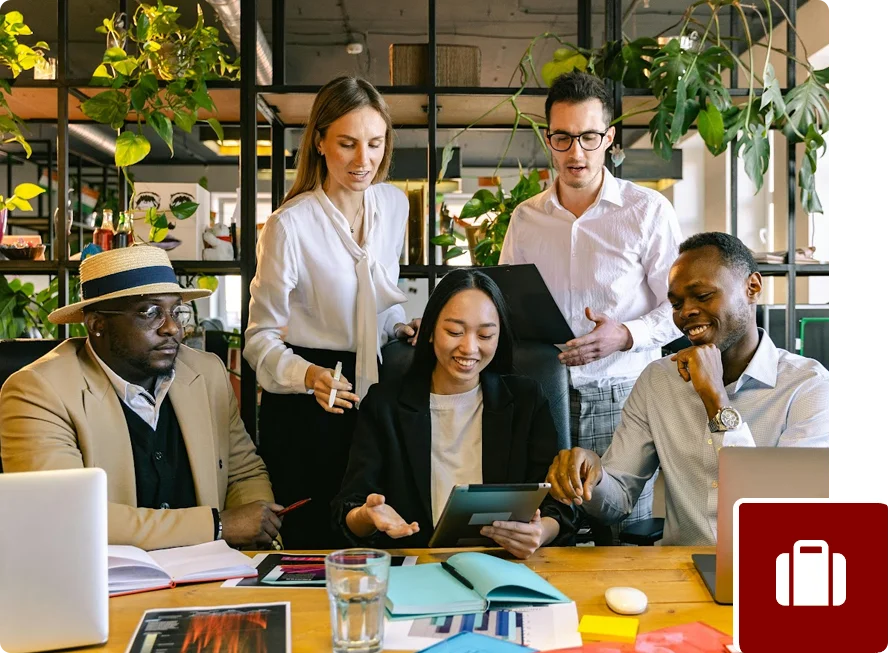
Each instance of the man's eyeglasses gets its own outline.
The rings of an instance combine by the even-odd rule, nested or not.
[[[160,306],[156,305],[152,305],[143,311],[129,311],[99,310],[94,312],[105,314],[132,315],[135,319],[137,325],[141,328],[147,330],[157,330],[164,324],[168,314],[181,328],[188,324],[192,317],[193,313],[192,307],[186,304],[181,304],[172,308],[169,312]]]
[[[607,132],[588,131],[581,134],[571,134],[564,132],[558,132],[548,133],[547,137],[553,149],[560,152],[567,151],[572,148],[575,139],[577,139],[582,149],[588,151],[595,151],[602,145],[605,136]]]

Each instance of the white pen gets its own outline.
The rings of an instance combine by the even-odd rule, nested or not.
[[[338,361],[335,367],[333,379],[336,381],[340,380],[341,373],[342,367],[342,362]],[[334,407],[337,391],[334,387],[331,392],[329,398],[328,406],[331,408]]]

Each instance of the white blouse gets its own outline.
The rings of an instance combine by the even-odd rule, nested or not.
[[[312,362],[293,353],[284,343],[309,348],[357,352],[357,379],[349,379],[362,399],[370,385],[378,381],[376,360],[380,355],[380,346],[393,336],[395,324],[406,321],[402,304],[407,299],[397,286],[408,213],[408,201],[404,192],[389,184],[375,184],[365,191],[364,243],[360,248],[351,235],[347,219],[333,204],[321,188],[295,196],[275,211],[262,229],[257,248],[257,272],[251,283],[251,297],[244,355],[255,371],[262,389],[277,393],[307,393],[305,374]]]
[[[468,392],[449,395],[430,394],[431,442],[431,504],[434,523],[437,525],[454,485],[482,483],[482,431],[483,397],[481,383]]]

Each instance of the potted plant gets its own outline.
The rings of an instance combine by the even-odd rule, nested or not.
[[[479,189],[464,206],[459,217],[461,221],[481,218],[480,221],[466,227],[468,246],[457,245],[458,235],[453,230],[453,221],[451,233],[438,235],[432,239],[433,244],[447,248],[443,257],[444,261],[469,251],[473,265],[491,266],[498,265],[503,242],[513,210],[521,203],[542,191],[539,171],[534,170],[527,176],[520,170],[519,180],[507,196],[500,186],[496,194],[486,189]]]
[[[2,246],[8,214],[10,210],[15,209],[26,211],[34,210],[28,200],[32,199],[45,192],[45,189],[31,183],[24,183],[16,186],[12,195],[6,198],[0,195],[0,254],[13,253],[11,248]],[[30,248],[27,249],[30,258]]]
[[[122,170],[132,188],[132,183],[128,168],[146,157],[152,147],[143,132],[145,125],[150,126],[164,141],[173,155],[173,125],[190,133],[196,122],[207,122],[221,141],[223,134],[217,118],[198,119],[198,110],[216,113],[216,106],[207,89],[207,80],[238,79],[239,61],[228,57],[217,29],[204,23],[201,7],[197,7],[197,22],[190,28],[179,25],[176,8],[158,1],[157,6],[140,2],[130,22],[116,13],[96,30],[107,35],[109,46],[93,74],[91,84],[110,88],[83,102],[81,108],[87,116],[99,123],[110,125],[118,131],[114,163]],[[159,242],[166,236],[168,221],[164,213],[148,210],[145,219],[152,226],[150,241]],[[191,217],[199,205],[189,201],[170,211],[179,219]],[[127,118],[135,121],[136,131],[122,130]],[[131,55],[122,46],[128,42],[131,46]]]
[[[37,337],[54,339],[58,337],[58,326],[48,321],[49,314],[58,307],[58,277],[53,278],[47,288],[36,292],[33,283],[23,283],[18,279],[8,280],[0,274],[0,339],[24,337]],[[71,323],[68,327],[71,337],[82,337],[86,335],[85,325]],[[79,283],[70,283],[69,304],[79,301]]]
[[[598,49],[584,49],[552,33],[544,33],[532,39],[517,66],[520,84],[514,93],[496,104],[471,124],[457,132],[445,145],[441,170],[445,170],[460,136],[489,114],[508,103],[516,110],[511,136],[496,168],[502,163],[520,123],[533,129],[540,145],[549,156],[543,134],[544,118],[521,112],[516,100],[533,80],[548,87],[556,77],[575,68],[586,70],[629,87],[650,89],[655,97],[644,107],[614,118],[613,125],[640,113],[655,112],[648,127],[655,153],[669,161],[673,149],[695,123],[709,151],[715,156],[722,153],[738,138],[745,170],[759,192],[771,158],[768,129],[775,127],[792,143],[805,143],[805,152],[798,175],[802,206],[809,214],[823,211],[815,185],[816,163],[825,150],[824,134],[829,129],[829,69],[815,70],[805,58],[799,59],[772,45],[773,6],[787,17],[778,0],[760,0],[767,37],[764,43],[753,40],[743,6],[736,0],[697,0],[686,9],[678,23],[656,36],[605,43]],[[779,52],[807,68],[808,74],[802,81],[782,95],[770,57],[772,52]],[[739,14],[744,36],[734,39],[747,49],[746,61],[731,50],[731,40],[718,32],[717,12],[728,5]],[[749,91],[746,101],[738,105],[732,102],[722,74],[736,67],[746,71]],[[560,44],[551,61],[545,63],[538,74],[532,53],[538,44],[551,39]],[[753,48],[765,48],[765,57],[761,67],[754,69]],[[657,38],[678,28],[680,36],[660,45]],[[710,13],[705,24],[695,17],[695,12],[705,6]],[[497,240],[499,229],[489,233],[496,251],[503,240]],[[623,159],[623,151],[616,153],[615,164]],[[696,29],[697,38],[686,38]],[[756,85],[763,87],[758,96]],[[438,235],[441,244],[447,239]]]
[[[18,41],[18,36],[31,35],[32,31],[24,22],[23,15],[17,11],[13,11],[0,15],[0,63],[10,70],[16,79],[22,71],[33,69],[38,63],[45,62],[43,51],[49,49],[45,41],[39,41],[30,47]],[[6,95],[11,93],[11,86],[8,80],[0,78],[0,136],[4,143],[17,142],[22,146],[28,159],[33,151],[21,131],[24,122],[8,107]]]

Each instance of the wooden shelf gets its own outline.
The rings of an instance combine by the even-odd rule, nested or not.
[[[7,95],[7,100],[11,110],[25,121],[42,122],[58,120],[57,100],[60,89],[49,87],[21,87],[17,86],[12,88],[12,93]],[[221,88],[212,88],[208,91],[217,106],[217,119],[222,123],[231,123],[238,124],[240,120],[240,93],[239,89]],[[81,101],[72,95],[68,102],[68,120],[76,122],[93,122],[81,109]],[[79,87],[77,91],[91,97],[107,89],[98,87]],[[213,115],[201,108],[198,113],[198,119],[207,119]],[[266,121],[258,111],[257,116],[262,123]],[[166,93],[162,88],[160,94]],[[133,115],[131,121],[136,122]]]

